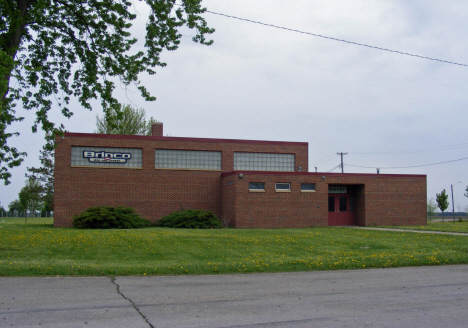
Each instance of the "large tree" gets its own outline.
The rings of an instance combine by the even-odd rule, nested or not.
[[[42,209],[41,195],[43,192],[43,187],[40,182],[36,179],[28,179],[25,184],[25,185],[20,191],[18,195],[19,201],[21,206],[21,210],[30,210],[31,216],[35,216],[35,212]]]
[[[34,179],[40,182],[42,187],[41,192],[40,199],[44,206],[43,211],[49,212],[54,210],[53,206],[54,202],[54,149],[50,150],[44,146],[40,153],[39,158],[41,163],[41,167],[36,168],[36,167],[27,168],[28,174],[25,175],[30,179]]]
[[[207,10],[201,6],[201,0],[180,0],[176,5],[176,0],[145,0],[149,10],[144,44],[137,46],[137,39],[131,35],[130,29],[137,16],[133,7],[133,1],[125,0],[0,0],[0,178],[7,184],[11,175],[8,169],[20,165],[26,153],[8,145],[7,140],[18,133],[9,131],[10,124],[24,120],[22,114],[16,114],[16,105],[20,103],[23,109],[35,111],[36,117],[32,129],[34,133],[40,125],[49,139],[48,148],[53,148],[52,138],[61,130],[47,117],[51,108],[56,105],[67,118],[73,115],[68,106],[72,97],[76,97],[84,108],[91,110],[91,100],[98,98],[107,118],[109,109],[119,105],[113,94],[116,82],[126,87],[132,85],[136,86],[145,100],[150,101],[156,100],[139,81],[139,73],[155,74],[155,67],[167,65],[159,59],[163,50],[174,50],[178,48],[181,36],[179,29],[184,26],[197,31],[192,40],[209,46],[213,40],[206,40],[205,36],[214,32],[201,15]]]
[[[21,211],[21,204],[19,200],[17,199],[11,202],[10,203],[8,207],[8,209],[10,212],[15,211]]]
[[[152,129],[152,125],[157,122],[152,116],[149,120],[146,120],[146,111],[142,108],[135,108],[129,105],[124,105],[122,110],[115,110],[109,111],[109,116],[107,121],[105,117],[96,116],[96,128],[95,133],[106,134],[138,135],[151,135]]]

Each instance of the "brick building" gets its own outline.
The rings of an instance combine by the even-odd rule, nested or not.
[[[64,137],[57,137],[55,155],[55,201],[54,224],[58,227],[72,226],[72,217],[92,206],[126,206],[134,208],[138,214],[153,221],[173,212],[183,209],[203,209],[212,211],[230,226],[241,228],[268,228],[346,225],[426,225],[426,175],[357,174],[345,173],[308,173],[308,143],[171,137],[163,137],[163,127],[161,123],[153,125],[152,136],[107,135],[78,133],[65,133]]]

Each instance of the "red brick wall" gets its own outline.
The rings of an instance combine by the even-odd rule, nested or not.
[[[346,174],[328,173],[308,173],[307,143],[294,143],[165,137],[137,136],[117,136],[67,133],[64,139],[57,138],[55,165],[55,226],[71,226],[72,216],[92,206],[127,206],[135,208],[137,213],[153,221],[182,208],[199,208],[213,211],[231,226],[242,228],[269,228],[328,226],[328,185],[353,185],[355,207],[356,225],[426,225],[426,177],[409,175]],[[79,167],[71,167],[71,146],[141,148],[143,153],[143,164],[141,169]],[[209,150],[222,152],[222,171],[180,170],[168,170],[154,169],[154,149]],[[234,151],[251,152],[296,153],[296,166],[302,166],[304,172],[242,172],[245,178],[239,179],[238,172],[232,172]],[[248,182],[266,182],[265,193],[249,193]],[[275,190],[275,182],[291,182],[291,192],[278,194]],[[300,191],[300,183],[316,183],[316,193],[307,193]]]
[[[222,214],[221,219],[226,226],[233,227],[237,224],[235,220],[236,216],[236,209],[235,205],[236,201],[235,195],[236,189],[236,185],[234,180],[238,177],[235,176],[230,176],[222,180]]]
[[[275,173],[238,172],[223,174],[223,191],[227,181],[233,181],[235,186],[235,193],[230,192],[223,200],[231,202],[231,207],[225,207],[224,215],[236,218],[232,220],[234,227],[243,228],[266,228],[328,226],[328,185],[346,185],[353,186],[353,193],[355,208],[356,224],[365,226],[374,225],[426,225],[426,176],[416,176],[360,174],[298,173]],[[291,182],[291,192],[287,193],[275,191],[275,182]],[[249,192],[249,182],[265,182],[265,192]],[[300,187],[301,183],[316,183],[316,193],[302,193]],[[238,173],[243,173],[243,179],[238,178]]]
[[[229,202],[234,205],[235,216],[234,227],[239,228],[280,228],[285,227],[292,228],[296,228],[316,226],[328,226],[328,220],[327,213],[328,188],[319,175],[288,175],[286,174],[243,172],[244,177],[240,180],[237,173],[233,175],[223,174],[223,187],[224,189],[227,181],[233,181],[235,186],[235,194],[231,193]],[[265,182],[265,192],[253,192],[249,191],[249,182]],[[291,183],[291,192],[275,192],[275,182],[287,182]],[[316,183],[316,192],[301,192],[300,187],[302,183]],[[224,216],[229,214],[223,212]]]
[[[55,153],[55,173],[54,226],[71,226],[73,216],[92,206],[127,206],[135,208],[136,212],[142,216],[153,221],[182,208],[199,208],[214,211],[217,215],[222,216],[221,199],[221,171],[181,170],[167,170],[155,169],[154,149],[209,150],[222,152],[222,171],[233,171],[233,151],[250,152],[296,153],[296,166],[308,167],[308,143],[297,143],[204,139],[197,139],[169,137],[135,136],[120,136],[66,133],[64,139],[58,137]],[[71,146],[141,148],[143,153],[143,164],[141,169],[81,167],[71,167]]]
[[[163,136],[163,123],[155,123],[153,124],[152,125],[152,136]]]
[[[367,226],[376,225],[427,225],[427,214],[426,201],[427,189],[426,185],[427,181],[426,176],[422,175],[397,175],[371,174],[367,175],[355,174],[333,174],[325,178],[329,184],[360,185],[364,185],[364,196],[362,200],[362,191],[358,191],[358,202],[364,202],[364,219],[360,213],[360,220],[359,224]],[[359,207],[358,211],[362,211],[362,205],[357,204]]]
[[[355,219],[356,225],[361,226],[365,226],[365,211],[366,205],[365,207],[366,202],[365,191],[365,185],[354,185],[353,188],[354,205],[355,215]]]

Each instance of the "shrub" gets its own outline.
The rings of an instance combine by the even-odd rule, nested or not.
[[[216,217],[212,212],[208,212],[203,210],[196,210],[190,209],[177,212],[174,212],[164,217],[155,223],[155,225],[162,227],[182,228],[199,229],[205,229],[222,228],[223,226],[221,220]]]
[[[150,226],[151,222],[150,221],[139,216],[138,214],[134,213],[134,209],[118,206],[120,207],[108,207],[101,206],[97,207],[93,207],[89,208],[79,215],[75,215],[73,219],[73,227],[81,229],[122,229],[141,228]]]

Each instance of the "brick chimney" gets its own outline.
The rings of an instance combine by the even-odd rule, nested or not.
[[[161,122],[157,122],[159,123],[154,123],[152,126],[152,136],[163,136],[163,123]]]

